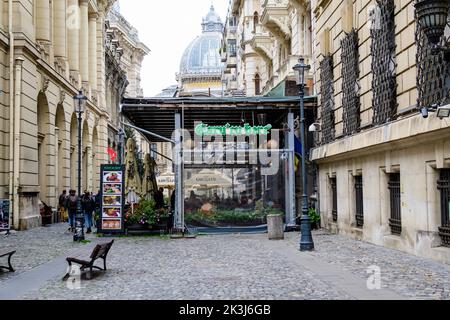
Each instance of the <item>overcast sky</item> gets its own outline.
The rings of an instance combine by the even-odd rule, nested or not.
[[[224,23],[228,7],[229,0],[119,0],[120,11],[127,20],[138,29],[140,40],[150,48],[151,52],[144,60],[142,71],[142,86],[144,90],[144,96],[154,96],[170,85],[176,84],[175,74],[178,70],[181,58],[185,49],[194,38],[201,34],[201,26],[202,18],[206,16],[212,3]]]

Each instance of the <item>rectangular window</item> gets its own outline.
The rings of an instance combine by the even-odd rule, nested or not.
[[[330,178],[330,182],[332,191],[332,217],[334,222],[337,222],[338,218],[337,205],[337,179],[335,178]]]
[[[236,57],[236,41],[235,39],[232,39],[228,40],[228,51],[230,56],[232,57]]]
[[[395,173],[391,174],[389,180],[388,187],[390,191],[390,206],[391,216],[389,220],[389,224],[391,229],[392,234],[396,235],[400,235],[402,231],[401,210],[401,192],[400,177],[400,173]]]
[[[360,228],[364,227],[364,218],[363,197],[363,177],[361,176],[355,176],[355,180],[356,210],[356,226]]]
[[[438,181],[438,188],[440,192],[441,220],[442,225],[439,229],[439,234],[442,240],[442,245],[450,247],[450,169],[441,169],[440,177]]]
[[[151,148],[150,153],[152,158],[156,160],[157,158],[157,153],[154,151],[157,151],[157,145],[156,143],[152,143],[151,146]]]

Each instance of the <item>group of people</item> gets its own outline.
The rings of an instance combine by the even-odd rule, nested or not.
[[[84,191],[86,192],[80,197],[81,205],[81,209],[83,213],[84,217],[84,225],[87,229],[86,234],[92,233],[92,228],[94,224],[93,220],[94,216],[94,212],[100,211],[101,205],[101,195],[100,191],[95,195],[88,191]],[[74,233],[75,229],[75,219],[78,207],[78,202],[79,198],[75,190],[70,190],[68,195],[65,189],[59,197],[59,209],[63,218],[67,217],[69,225],[69,231]]]

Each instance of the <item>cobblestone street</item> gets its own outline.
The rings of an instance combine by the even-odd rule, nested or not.
[[[66,232],[66,225],[57,225],[51,227],[16,233],[6,238],[1,236],[1,247],[19,248],[12,261],[17,273],[0,273],[0,297],[8,289],[7,297],[25,299],[204,299],[279,299],[283,300],[314,299],[450,299],[450,266],[384,248],[319,231],[314,234],[316,251],[312,253],[301,253],[297,250],[299,238],[297,233],[288,233],[285,241],[269,241],[266,234],[200,236],[196,239],[173,240],[157,237],[137,237],[117,238],[108,258],[109,271],[96,273],[92,281],[82,280],[80,290],[69,289],[61,279],[67,269],[62,260],[75,250],[87,256],[96,243],[110,240],[90,235],[91,244],[74,244],[71,235]],[[49,272],[45,281],[37,287],[15,292],[16,285],[24,282],[23,278],[35,271],[37,275],[53,268],[45,266],[58,259],[54,272]],[[381,290],[367,290],[368,268],[374,264],[381,269]]]

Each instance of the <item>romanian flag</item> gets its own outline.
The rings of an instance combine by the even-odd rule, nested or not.
[[[113,149],[109,147],[108,149],[108,153],[112,162],[114,163],[115,162],[117,158],[117,154],[114,149]]]

